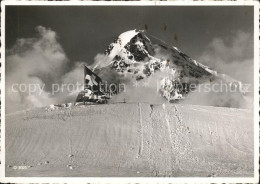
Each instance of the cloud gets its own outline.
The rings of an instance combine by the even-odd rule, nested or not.
[[[83,66],[84,62],[76,62],[74,65],[71,70],[62,76],[62,83],[65,84],[76,84],[77,82],[81,84],[83,84],[84,83],[83,78],[84,80]]]
[[[147,78],[137,81],[130,78],[129,79],[128,81],[124,81],[119,84],[124,84],[124,87],[119,89],[125,89],[120,91],[122,91],[122,92],[115,96],[114,95],[110,102],[121,102],[125,101],[128,103],[135,103],[139,102],[146,103],[157,104],[168,103],[168,102],[165,98],[161,96],[160,91],[160,81],[169,74],[166,70],[163,74],[163,72],[159,72],[155,73],[148,78]]]
[[[243,95],[239,90],[235,91],[230,90],[230,89],[225,87],[226,82],[222,87],[217,87],[216,89],[217,84],[221,84],[219,80],[218,82],[206,83],[205,83],[198,85],[196,90],[189,93],[188,96],[180,103],[198,105],[208,106],[227,107],[236,108],[253,109],[253,100],[252,96],[248,95]]]
[[[111,64],[113,58],[111,58],[104,54],[98,53],[94,58],[94,63],[91,65],[91,69],[92,67],[94,71],[96,68],[100,68],[108,66],[110,64]]]
[[[241,93],[221,92],[207,92],[202,88],[207,84],[204,83],[200,85],[201,90],[190,93],[188,97],[182,102],[184,103],[200,105],[221,106],[226,107],[242,108],[253,109],[253,97],[254,73],[253,36],[252,34],[240,31],[237,31],[232,38],[229,39],[215,38],[211,41],[201,55],[198,60],[202,63],[221,73],[225,74],[236,80],[240,81],[244,84],[250,85],[250,92],[246,96],[241,95]],[[209,85],[212,86],[214,83]]]
[[[60,75],[64,72],[65,67],[68,62],[68,60],[61,46],[57,41],[57,36],[55,32],[49,29],[47,29],[39,25],[36,29],[38,33],[37,37],[35,38],[18,39],[14,47],[7,52],[6,62],[8,71],[13,74],[19,72],[20,76],[19,77],[22,81],[21,77],[37,77],[43,79],[45,83],[45,81],[50,79],[56,81],[58,80]],[[22,73],[26,73],[26,75],[22,75]]]
[[[77,63],[71,71],[67,72],[69,61],[61,45],[59,44],[56,32],[42,26],[37,26],[36,29],[37,35],[32,38],[24,38],[18,39],[14,46],[9,50],[6,51],[6,100],[7,112],[10,112],[26,108],[44,106],[59,102],[61,97],[67,94],[61,92],[56,96],[51,94],[52,84],[60,84],[66,82],[74,82],[79,80],[79,67]],[[33,87],[34,90],[29,90],[29,87]],[[23,89],[27,88],[27,90]]]
[[[237,31],[232,37],[228,39],[220,38],[215,38],[210,42],[201,55],[198,59],[200,62],[212,68],[217,71],[228,75],[240,81],[247,83],[253,83],[253,62],[254,64],[253,56],[254,58],[253,51],[254,51],[253,46],[254,46],[253,41],[253,34],[247,32]]]

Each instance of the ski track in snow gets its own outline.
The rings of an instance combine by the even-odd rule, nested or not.
[[[170,155],[171,157],[171,168],[172,172],[171,175],[173,175],[174,167],[173,161],[174,151],[174,145],[172,132],[170,124],[168,115],[166,113],[165,120],[166,123],[169,136],[169,142],[172,144],[170,145],[171,149]]]
[[[246,110],[186,105],[169,105],[163,106],[138,103],[139,104],[123,104],[77,107],[71,109],[46,112],[40,109],[17,113],[6,117],[6,165],[12,166],[5,169],[8,176],[157,176],[161,177],[176,176],[253,176],[253,112]],[[14,165],[31,165],[28,170],[13,170]]]
[[[140,128],[140,134],[139,132],[140,136],[140,144],[139,149],[138,156],[139,158],[142,154],[143,150],[143,130],[142,115],[142,110],[141,105],[142,104],[138,103],[139,116]]]

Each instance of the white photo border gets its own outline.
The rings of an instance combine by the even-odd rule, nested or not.
[[[258,183],[259,179],[259,2],[251,0],[247,1],[246,0],[230,1],[156,1],[102,1],[25,1],[9,0],[7,1],[2,1],[1,6],[1,60],[2,65],[1,68],[1,100],[2,104],[1,113],[1,153],[0,178],[0,182],[7,183],[7,182],[16,183]],[[217,177],[213,178],[209,177],[5,177],[5,7],[10,5],[21,6],[25,5],[28,6],[99,6],[253,6],[254,8],[254,177]]]

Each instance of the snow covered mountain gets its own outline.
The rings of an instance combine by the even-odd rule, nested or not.
[[[114,71],[122,78],[130,78],[137,81],[151,77],[156,73],[157,78],[160,82],[159,92],[169,101],[173,101],[177,99],[180,99],[186,96],[192,88],[191,84],[198,84],[206,82],[212,82],[217,80],[232,81],[236,81],[226,75],[220,74],[208,67],[194,60],[174,46],[170,46],[154,36],[146,34],[144,31],[130,30],[119,35],[108,47],[105,51],[106,56],[109,58],[102,64],[102,68],[100,63],[96,63],[95,68],[100,75],[105,71]]]

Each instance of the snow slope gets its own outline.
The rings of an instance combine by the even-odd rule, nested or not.
[[[6,116],[6,176],[137,176],[202,176],[206,177],[215,176],[253,176],[253,112],[249,110],[226,108],[208,107],[189,105],[171,105],[129,104],[120,103],[105,105],[91,105],[83,107],[75,107],[52,110],[47,110],[43,108],[27,111],[13,113]],[[15,169],[15,166],[31,166],[25,169]]]

